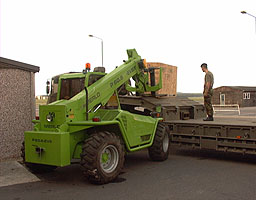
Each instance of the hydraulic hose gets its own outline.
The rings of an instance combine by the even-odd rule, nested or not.
[[[86,104],[85,102],[86,108],[86,120],[87,122],[89,118],[88,113],[88,91],[87,87],[83,88],[85,89],[86,99]]]

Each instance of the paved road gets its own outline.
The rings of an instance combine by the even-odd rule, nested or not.
[[[180,150],[175,148],[171,151],[169,159],[164,162],[154,162],[150,161],[146,151],[137,152],[127,156],[125,166],[122,173],[115,182],[104,185],[93,185],[83,178],[82,173],[78,164],[58,169],[54,172],[46,174],[36,174],[42,180],[38,182],[20,184],[4,187],[0,187],[0,199],[12,200],[49,199],[64,199],[91,199],[95,200],[99,199],[110,200],[120,199],[125,200],[130,199],[134,200],[138,199],[141,200],[145,199],[150,200],[160,199],[167,200],[191,199],[202,200],[230,199],[235,200],[256,200],[256,192],[255,188],[256,182],[256,161],[255,156],[219,152],[202,150]],[[252,124],[256,119],[256,107],[254,108],[248,108],[241,110],[241,120],[246,120],[243,115],[251,117]],[[220,114],[226,116],[238,117],[237,113]],[[220,119],[225,122],[225,117]]]
[[[100,199],[109,200],[120,199],[124,200],[129,199],[135,200],[168,199],[174,200],[179,199],[214,200],[218,199],[247,200],[256,200],[256,192],[255,188],[256,182],[256,159],[252,156],[243,156],[239,154],[226,153],[210,151],[186,150],[181,150],[173,149],[168,160],[164,162],[153,162],[148,159],[147,151],[138,152],[128,155],[123,172],[115,182],[104,185],[92,185],[83,178],[80,168],[78,164],[58,169],[54,172],[42,175],[38,175],[42,181],[38,182],[15,185],[0,188],[0,199],[12,200],[35,199],[63,199],[91,199],[95,200]]]

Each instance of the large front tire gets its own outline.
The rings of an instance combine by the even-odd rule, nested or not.
[[[169,134],[167,130],[167,128],[163,123],[159,123],[157,127],[154,140],[152,146],[148,148],[149,157],[154,161],[163,161],[167,159],[169,155],[170,147],[170,141]]]
[[[117,178],[121,171],[123,167],[124,163],[124,148],[118,136],[113,133],[107,132],[108,131],[98,132],[99,133],[92,134],[90,138],[86,139],[82,148],[81,159],[81,164],[84,173],[88,180],[93,183],[98,184],[104,184],[112,181]]]

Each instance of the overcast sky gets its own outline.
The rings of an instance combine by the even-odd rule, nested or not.
[[[127,58],[126,49],[136,48],[139,54],[149,62],[160,62],[178,66],[178,84],[177,88],[179,92],[202,92],[204,75],[199,66],[204,62],[208,63],[209,70],[213,72],[215,79],[215,87],[227,85],[256,86],[256,46],[255,19],[248,15],[241,14],[242,9],[256,16],[256,0],[250,0],[125,0],[13,0],[0,0],[0,56],[41,67],[40,72],[36,74],[36,95],[45,94],[46,80],[57,74],[73,71],[82,71],[86,62],[90,62],[93,67],[101,66],[101,43],[99,39],[87,37],[90,33],[104,40],[104,62],[107,72],[111,71],[117,66],[121,65],[123,60]]]

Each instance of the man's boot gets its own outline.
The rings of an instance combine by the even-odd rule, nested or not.
[[[209,116],[206,118],[202,120],[204,121],[214,121],[214,120],[213,116]]]

